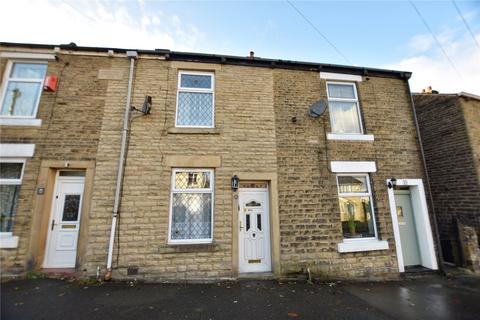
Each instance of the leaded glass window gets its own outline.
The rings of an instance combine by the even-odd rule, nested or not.
[[[211,242],[212,238],[213,195],[213,179],[214,175],[213,170],[191,170],[179,169],[172,172],[172,180],[171,213],[169,240],[170,243],[202,243]]]
[[[338,175],[337,178],[339,197],[339,202],[343,236],[350,239],[359,238],[372,238],[376,237],[376,231],[375,220],[369,180],[369,175]]]
[[[329,82],[327,85],[327,89],[329,110],[332,133],[339,134],[362,134],[363,132],[360,116],[359,104],[355,84],[353,83],[333,83]]]
[[[176,120],[176,127],[197,127],[214,128],[214,73],[196,72],[182,72],[179,73],[177,101]]]
[[[3,94],[2,92],[3,101],[1,103],[0,116],[27,117],[31,118],[36,116],[37,108],[41,93],[43,81],[47,70],[47,64],[40,63],[10,62],[7,72],[6,81]]]
[[[66,194],[65,197],[64,201],[64,205],[62,217],[62,221],[77,221],[79,212],[81,196],[80,194]]]
[[[22,181],[24,162],[23,160],[6,160],[0,159],[0,233],[11,233],[13,228],[14,219],[17,210],[21,183]]]

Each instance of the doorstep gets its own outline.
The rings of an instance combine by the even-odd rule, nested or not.
[[[238,275],[238,279],[241,280],[272,280],[276,279],[275,275],[271,272],[252,272],[250,273],[239,273]]]
[[[424,267],[420,265],[417,265],[413,266],[409,266],[405,267],[405,272],[400,275],[404,278],[414,278],[418,277],[434,275],[439,273],[439,270],[434,270]]]
[[[73,278],[78,277],[82,274],[74,268],[43,268],[39,270],[42,273],[52,277],[64,277]]]

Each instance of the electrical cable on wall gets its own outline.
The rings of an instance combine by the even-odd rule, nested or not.
[[[63,79],[63,74],[66,68],[70,65],[70,61],[66,61],[62,67],[59,74],[58,79],[57,88],[55,92],[51,106],[48,117],[47,126],[46,131],[45,129],[45,134],[41,140],[44,144],[45,145],[50,131],[50,127],[53,117],[54,110],[55,108],[58,95],[60,88],[61,83]],[[42,148],[42,152],[40,158],[43,159],[44,157],[45,149],[47,148]]]

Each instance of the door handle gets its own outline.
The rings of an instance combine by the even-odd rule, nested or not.
[[[53,231],[55,224],[55,220],[53,219],[52,218],[51,229]]]
[[[244,227],[243,226],[243,221],[241,220],[239,221],[240,229],[241,231]]]

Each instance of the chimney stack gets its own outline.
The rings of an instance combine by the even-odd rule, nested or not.
[[[429,86],[425,89],[422,89],[422,93],[427,94],[437,94],[440,93],[436,90],[433,90],[431,86]]]

